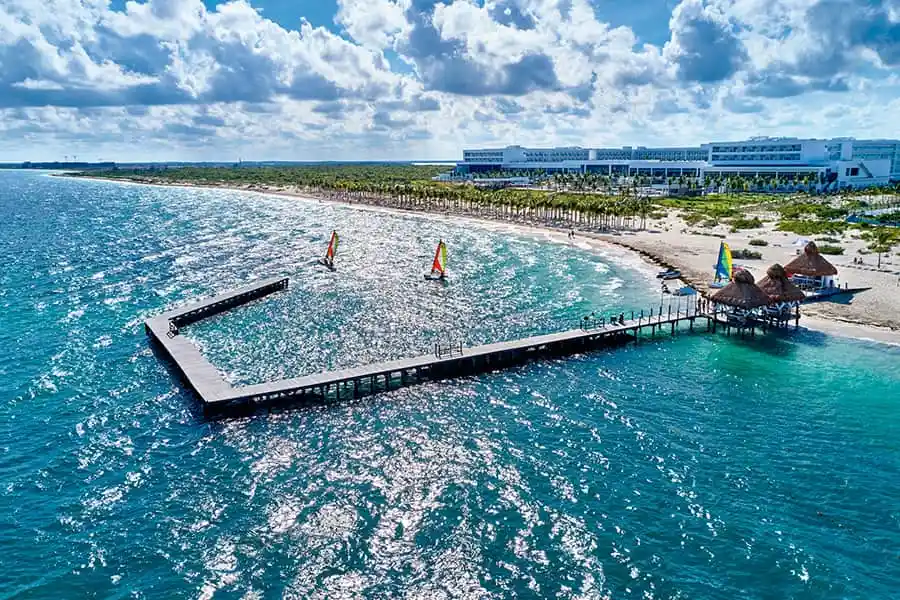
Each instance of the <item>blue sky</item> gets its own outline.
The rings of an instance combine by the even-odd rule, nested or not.
[[[454,159],[464,147],[508,145],[687,145],[759,135],[900,137],[897,113],[900,103],[900,0],[387,0],[4,0],[0,5],[0,160],[48,160],[71,156],[128,160],[229,160],[237,158],[297,160]]]

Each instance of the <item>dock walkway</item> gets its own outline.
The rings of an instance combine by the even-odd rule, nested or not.
[[[593,348],[636,341],[642,331],[650,329],[652,333],[668,327],[673,334],[681,323],[688,323],[692,330],[697,319],[709,326],[713,317],[698,310],[696,306],[671,312],[630,313],[630,317],[610,321],[586,318],[576,329],[472,347],[455,346],[439,347],[431,354],[240,387],[231,387],[194,344],[179,333],[178,328],[287,288],[289,279],[277,278],[262,281],[150,319],[145,322],[147,332],[163,349],[190,387],[199,396],[205,411],[220,412],[278,404],[308,397],[340,396],[343,390],[357,395],[421,381],[446,378],[505,368],[539,357],[570,355]]]

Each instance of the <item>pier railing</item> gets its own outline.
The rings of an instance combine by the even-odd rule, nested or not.
[[[639,311],[632,310],[616,312],[612,311],[594,311],[589,314],[577,319],[565,321],[564,329],[580,329],[586,332],[627,325],[641,325],[665,322],[679,318],[701,317],[707,309],[702,298],[690,297],[682,302],[671,302]]]
[[[227,294],[209,299],[198,303],[184,310],[169,312],[169,319],[177,327],[188,325],[256,299],[261,298],[277,291],[288,289],[288,278],[279,278],[264,281],[254,285],[244,287]]]
[[[638,311],[596,310],[578,319],[569,318],[546,323],[540,329],[552,331],[518,339],[467,347],[459,337],[438,339],[434,344],[433,353],[247,386],[232,387],[189,339],[177,332],[180,327],[286,288],[287,279],[269,279],[166,313],[146,321],[146,330],[161,346],[165,355],[171,358],[188,384],[203,401],[204,409],[216,412],[263,406],[306,398],[340,397],[342,393],[373,393],[400,385],[510,367],[541,356],[555,356],[579,353],[589,349],[638,341],[644,330],[652,335],[670,330],[674,336],[682,322],[693,331],[697,320],[704,321],[714,332],[718,316],[705,299],[694,297],[673,297],[649,309]]]
[[[437,359],[450,358],[454,356],[462,356],[463,352],[463,347],[462,342],[451,342],[443,343],[437,342],[434,346],[434,353]]]

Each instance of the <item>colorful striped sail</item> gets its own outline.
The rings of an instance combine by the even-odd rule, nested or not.
[[[437,245],[432,267],[432,273],[436,272],[444,275],[445,273],[447,257],[447,249],[442,239]]]
[[[733,265],[732,254],[728,244],[724,242],[721,242],[715,276],[717,281],[722,280],[730,281],[733,275]]]
[[[330,261],[334,261],[335,254],[338,246],[339,238],[337,232],[333,231],[326,254],[325,258]]]

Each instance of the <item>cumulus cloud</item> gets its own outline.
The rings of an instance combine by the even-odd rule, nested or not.
[[[748,59],[746,48],[738,36],[733,25],[722,11],[702,0],[683,0],[675,7],[670,21],[671,37],[664,47],[664,56],[675,66],[679,79],[690,82],[713,83],[728,79],[741,69]]]
[[[401,52],[413,61],[419,75],[427,89],[461,95],[478,96],[497,94],[518,96],[541,90],[554,90],[560,87],[553,61],[513,27],[498,23],[489,17],[490,9],[461,1],[446,5],[434,0],[413,0],[405,14],[411,26],[399,45]]]
[[[24,10],[0,15],[0,106],[96,106],[174,104],[203,104],[219,102],[267,102],[281,95],[296,100],[332,100],[342,97],[376,98],[389,97],[402,78],[391,72],[382,55],[349,42],[328,31],[304,23],[298,31],[290,31],[262,17],[258,11],[242,0],[221,5],[214,11],[207,11],[199,0],[157,0],[144,4],[129,2],[125,11],[92,13],[90,7],[82,7],[94,19],[81,19],[82,29],[62,30],[51,15],[28,14],[25,10],[38,4],[32,0],[11,0]]]
[[[895,0],[682,0],[658,21],[670,31],[664,46],[642,43],[629,27],[599,19],[592,0],[338,0],[333,22],[316,27],[303,20],[300,7],[289,27],[266,18],[249,0],[235,0],[216,4],[195,0],[133,0],[120,5],[104,0],[6,0],[0,3],[0,152],[17,152],[25,142],[41,149],[62,143],[83,155],[80,145],[128,150],[241,153],[315,152],[311,158],[334,157],[343,152],[456,157],[463,146],[485,144],[638,144],[699,142],[713,136],[712,129],[792,134],[792,128],[834,123],[834,119],[812,119],[837,98],[850,107],[885,105],[898,95],[900,56],[900,8]],[[864,123],[845,134],[862,135]]]
[[[335,19],[355,41],[363,45],[378,48],[385,48],[391,45],[397,33],[401,31],[406,25],[403,8],[397,0],[339,0],[338,5],[339,9]]]

